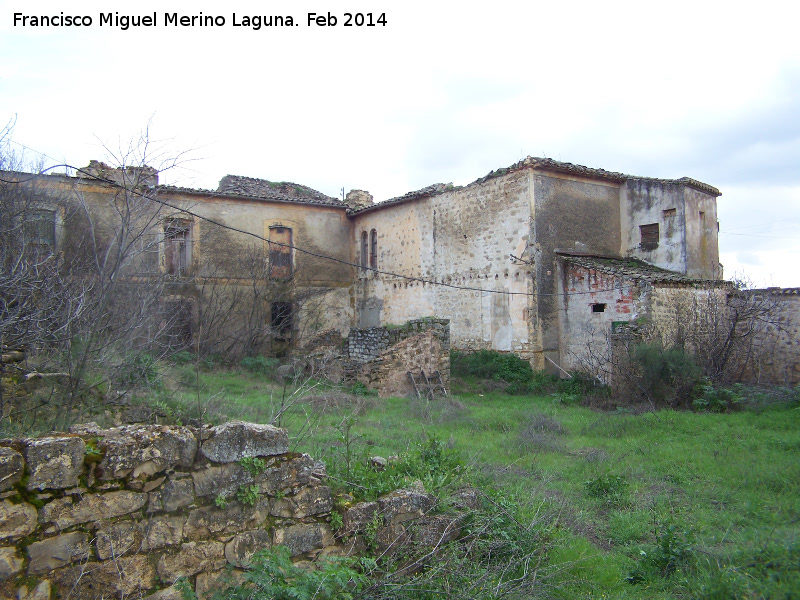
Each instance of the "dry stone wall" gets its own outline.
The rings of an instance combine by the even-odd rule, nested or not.
[[[400,327],[377,327],[362,329],[352,329],[348,337],[348,351],[350,363],[345,370],[350,379],[360,381],[370,388],[377,390],[380,396],[404,395],[412,391],[407,374],[410,371],[416,374],[423,370],[427,375],[439,371],[446,389],[449,389],[450,369],[450,334],[449,319],[424,318],[409,321]]]
[[[85,599],[134,597],[165,598],[180,597],[173,584],[180,578],[188,578],[202,598],[228,565],[243,568],[256,550],[278,544],[286,545],[294,558],[312,558],[334,542],[330,525],[331,491],[324,483],[325,467],[307,455],[289,452],[287,431],[270,426],[233,422],[215,427],[195,428],[145,425],[133,425],[104,430],[92,424],[75,427],[70,432],[38,438],[0,441],[0,598],[43,599],[68,596]]]

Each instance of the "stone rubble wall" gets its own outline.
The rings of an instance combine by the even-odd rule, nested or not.
[[[0,598],[43,599],[68,596],[84,599],[134,597],[153,598],[181,598],[173,583],[185,577],[203,598],[227,565],[243,567],[256,550],[279,544],[287,546],[295,559],[312,559],[335,542],[330,523],[331,489],[324,484],[325,467],[307,455],[289,452],[287,431],[267,425],[232,422],[215,427],[195,428],[171,426],[132,425],[104,430],[93,424],[72,427],[69,433],[55,433],[44,437],[0,441]],[[261,466],[248,465],[247,458],[258,458]]]
[[[348,339],[348,353],[350,360],[344,369],[346,379],[362,382],[371,389],[376,389],[381,397],[407,394],[412,391],[407,372],[418,374],[421,369],[428,375],[436,371],[440,372],[445,388],[449,390],[450,370],[450,328],[448,319],[423,318],[412,320],[399,327],[377,327],[362,329],[351,329]]]

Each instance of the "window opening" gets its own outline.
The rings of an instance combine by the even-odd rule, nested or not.
[[[273,336],[276,340],[287,340],[291,339],[291,333],[293,321],[293,316],[292,303],[288,302],[273,302],[271,305],[271,325]]]
[[[605,312],[606,304],[604,303],[596,303],[591,305],[593,314],[594,313],[600,313]]]
[[[370,267],[374,269],[377,268],[377,233],[375,229],[372,229],[370,236],[371,240],[370,251]]]
[[[368,244],[368,235],[366,231],[363,231],[361,237],[361,246],[360,263],[362,268],[367,268]]]
[[[659,223],[652,223],[654,224],[640,225],[640,232],[641,239],[640,244],[640,249],[649,251],[657,248],[659,244]]]
[[[170,219],[164,223],[164,247],[165,269],[168,274],[179,276],[185,275],[189,272],[191,263],[191,222],[186,220],[176,219]]]
[[[667,209],[663,210],[663,218],[665,219],[675,217],[677,213],[676,208],[669,208],[671,209]]]
[[[269,235],[269,274],[270,279],[291,279],[293,275],[292,244],[292,230],[287,227],[278,226],[270,228]]]
[[[185,299],[169,300],[164,303],[163,317],[164,321],[163,331],[166,339],[166,345],[170,350],[175,351],[188,348],[191,344],[193,337],[193,306],[191,300]]]
[[[25,216],[24,227],[24,240],[26,244],[32,244],[46,246],[53,248],[55,245],[55,211],[47,210],[32,210]]]

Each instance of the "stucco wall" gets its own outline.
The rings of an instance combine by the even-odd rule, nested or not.
[[[711,279],[720,277],[719,265],[716,197],[684,184],[645,179],[628,179],[623,186],[620,197],[621,207],[622,235],[620,252],[624,256],[634,256],[657,266],[694,277]],[[659,235],[658,246],[652,249],[641,246],[641,225],[659,224]]]
[[[530,181],[526,172],[514,172],[463,188],[358,214],[354,218],[354,245],[358,249],[361,233],[376,229],[378,236],[378,269],[452,285],[493,290],[528,293],[532,289],[527,267],[512,262],[510,254],[525,257],[530,233]],[[528,296],[515,296],[457,289],[368,272],[359,274],[356,286],[357,322],[361,327],[401,323],[411,319],[430,315],[450,320],[452,347],[464,349],[490,348],[530,355],[532,348],[528,330]]]
[[[559,345],[561,334],[559,326],[558,281],[558,268],[555,250],[614,254],[619,245],[620,233],[619,198],[619,184],[612,182],[601,182],[575,177],[557,177],[541,174],[531,174],[534,181],[534,203],[531,229],[535,247],[533,255],[535,261],[537,297],[533,299],[534,304],[532,325],[541,341],[541,353],[534,361],[534,368],[552,368],[544,359],[545,354],[552,360],[559,361]]]

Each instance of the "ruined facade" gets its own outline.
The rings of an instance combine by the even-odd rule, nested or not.
[[[205,342],[222,351],[249,344],[247,351],[278,352],[301,346],[320,332],[334,331],[345,338],[351,328],[373,328],[428,317],[450,320],[450,343],[454,349],[512,351],[530,360],[534,368],[577,368],[576,354],[600,328],[606,335],[616,323],[652,317],[670,290],[719,288],[721,277],[718,249],[717,188],[689,178],[673,180],[642,178],[545,159],[529,157],[510,167],[494,171],[464,187],[441,183],[376,204],[368,192],[353,189],[343,202],[301,185],[234,176],[223,177],[217,190],[199,190],[157,185],[157,173],[142,169],[136,182],[151,211],[144,251],[132,262],[138,275],[169,275],[162,298],[184,316],[175,327],[184,340],[195,340],[203,327]],[[73,191],[93,213],[108,211],[119,184],[138,172],[113,170],[95,162],[77,177],[46,176],[47,187]],[[54,239],[69,229],[54,215]]]

